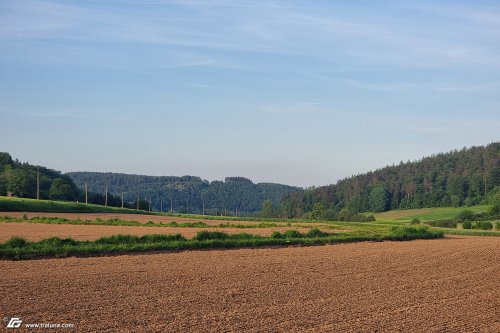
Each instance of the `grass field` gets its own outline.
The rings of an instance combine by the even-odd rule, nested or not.
[[[427,208],[403,210],[393,210],[381,213],[373,213],[377,221],[410,221],[413,219],[417,219],[424,221],[447,219],[456,217],[461,212],[466,209],[478,213],[485,212],[492,206],[486,205],[477,205],[479,206],[463,207],[447,207]]]
[[[137,214],[148,214],[148,212],[131,209],[121,208],[90,204],[72,202],[45,200],[38,200],[34,199],[10,197],[0,196],[0,212],[68,212],[91,213],[99,213],[103,212]]]

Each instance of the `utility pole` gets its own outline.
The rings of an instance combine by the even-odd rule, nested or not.
[[[109,205],[108,204],[108,183],[106,180],[105,187],[105,206]]]
[[[139,210],[139,202],[140,198],[138,193],[137,198],[137,210]]]
[[[37,201],[39,201],[40,197],[40,178],[39,167],[37,167]]]
[[[205,207],[204,202],[203,200],[202,205],[203,215],[205,215]]]
[[[150,195],[149,202],[149,212],[151,212],[151,202],[152,200]]]
[[[160,212],[163,212],[163,201],[161,198],[160,205]]]
[[[88,188],[87,181],[85,181],[85,204],[88,205]]]
[[[171,192],[170,201],[171,206],[170,208],[170,212],[173,213],[173,195]]]
[[[121,208],[124,208],[124,194],[122,191],[121,196]]]

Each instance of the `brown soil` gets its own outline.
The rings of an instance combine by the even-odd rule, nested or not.
[[[0,242],[4,242],[15,236],[35,241],[52,237],[56,237],[65,238],[69,237],[78,240],[94,240],[103,237],[120,234],[137,235],[139,236],[147,234],[181,234],[188,238],[194,237],[201,230],[220,231],[230,234],[246,233],[264,236],[269,236],[275,231],[283,232],[290,229],[297,230],[303,233],[307,233],[310,229],[302,228],[285,227],[267,228],[199,228],[177,227],[157,227],[133,226],[84,225],[56,224],[28,223],[24,222],[0,222]],[[331,233],[336,232],[331,230],[324,230]]]
[[[64,332],[365,332],[500,332],[500,237],[462,237],[401,242],[361,243],[308,247],[198,251],[158,254],[105,257],[53,259],[26,261],[0,261],[0,312],[2,316],[18,316],[26,323],[41,322],[72,323],[77,326]]]

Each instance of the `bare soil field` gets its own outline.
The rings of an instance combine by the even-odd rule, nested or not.
[[[359,243],[306,247],[197,251],[158,254],[84,258],[49,259],[26,261],[0,261],[0,312],[2,316],[19,317],[26,323],[74,323],[75,329],[63,329],[67,332],[328,332],[500,332],[500,237],[462,237],[404,242]]]
[[[140,236],[148,234],[181,234],[188,238],[194,237],[201,230],[220,231],[230,234],[246,233],[264,236],[269,236],[275,231],[283,232],[290,229],[297,230],[306,234],[310,229],[304,228],[283,227],[269,228],[213,228],[169,227],[122,226],[96,225],[49,224],[20,222],[11,223],[9,222],[0,222],[0,242],[4,242],[15,236],[24,238],[32,241],[36,241],[52,237],[56,237],[65,238],[69,237],[78,240],[93,240],[104,237],[120,234],[135,235]],[[336,231],[328,230],[324,230],[331,233]]]

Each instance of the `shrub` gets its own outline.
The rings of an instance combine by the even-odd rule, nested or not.
[[[368,222],[372,222],[376,221],[376,218],[372,215],[367,215],[365,221]]]
[[[45,239],[37,243],[39,243],[39,244],[51,247],[61,247],[67,245],[68,245],[72,246],[77,245],[77,241],[73,240],[74,239],[68,238],[62,239],[58,237],[50,237],[52,238]]]
[[[271,237],[277,239],[282,238],[282,234],[278,231],[276,231],[272,233]]]
[[[296,230],[286,230],[283,234],[283,238],[300,238],[304,236],[298,231]]]
[[[491,230],[493,227],[492,223],[487,221],[478,221],[476,224],[476,229],[487,230]]]
[[[497,221],[495,226],[497,230],[500,230],[500,221]]]
[[[395,225],[390,228],[390,234],[389,238],[395,240],[409,240],[421,238],[438,238],[443,237],[444,233],[443,231],[432,230],[426,226],[401,226]]]
[[[154,243],[160,242],[181,241],[188,241],[185,237],[180,234],[167,235],[163,234],[152,234],[148,235],[145,235],[141,237],[140,236],[139,242],[144,243]]]
[[[12,238],[8,240],[5,244],[6,247],[19,248],[26,246],[28,243],[29,242],[25,239],[20,237],[12,237]]]
[[[229,238],[229,235],[223,232],[215,231],[208,231],[204,230],[197,233],[197,234],[193,239],[200,241],[209,240],[220,240]]]
[[[494,216],[500,216],[500,202],[497,202],[489,209],[488,214],[493,217]]]
[[[453,220],[437,220],[435,221],[429,221],[428,224],[434,227],[452,228],[456,228],[457,224],[457,221]]]
[[[421,221],[417,218],[415,218],[411,220],[410,224],[413,225],[417,225],[421,223]]]
[[[465,229],[472,229],[472,225],[471,221],[464,221],[462,225],[462,228]]]
[[[470,210],[466,209],[459,213],[456,218],[461,221],[470,221],[474,220],[475,216],[474,212]]]
[[[330,234],[325,232],[323,232],[317,228],[312,228],[314,229],[310,229],[306,235],[306,237],[310,238],[325,237],[330,236]]]

